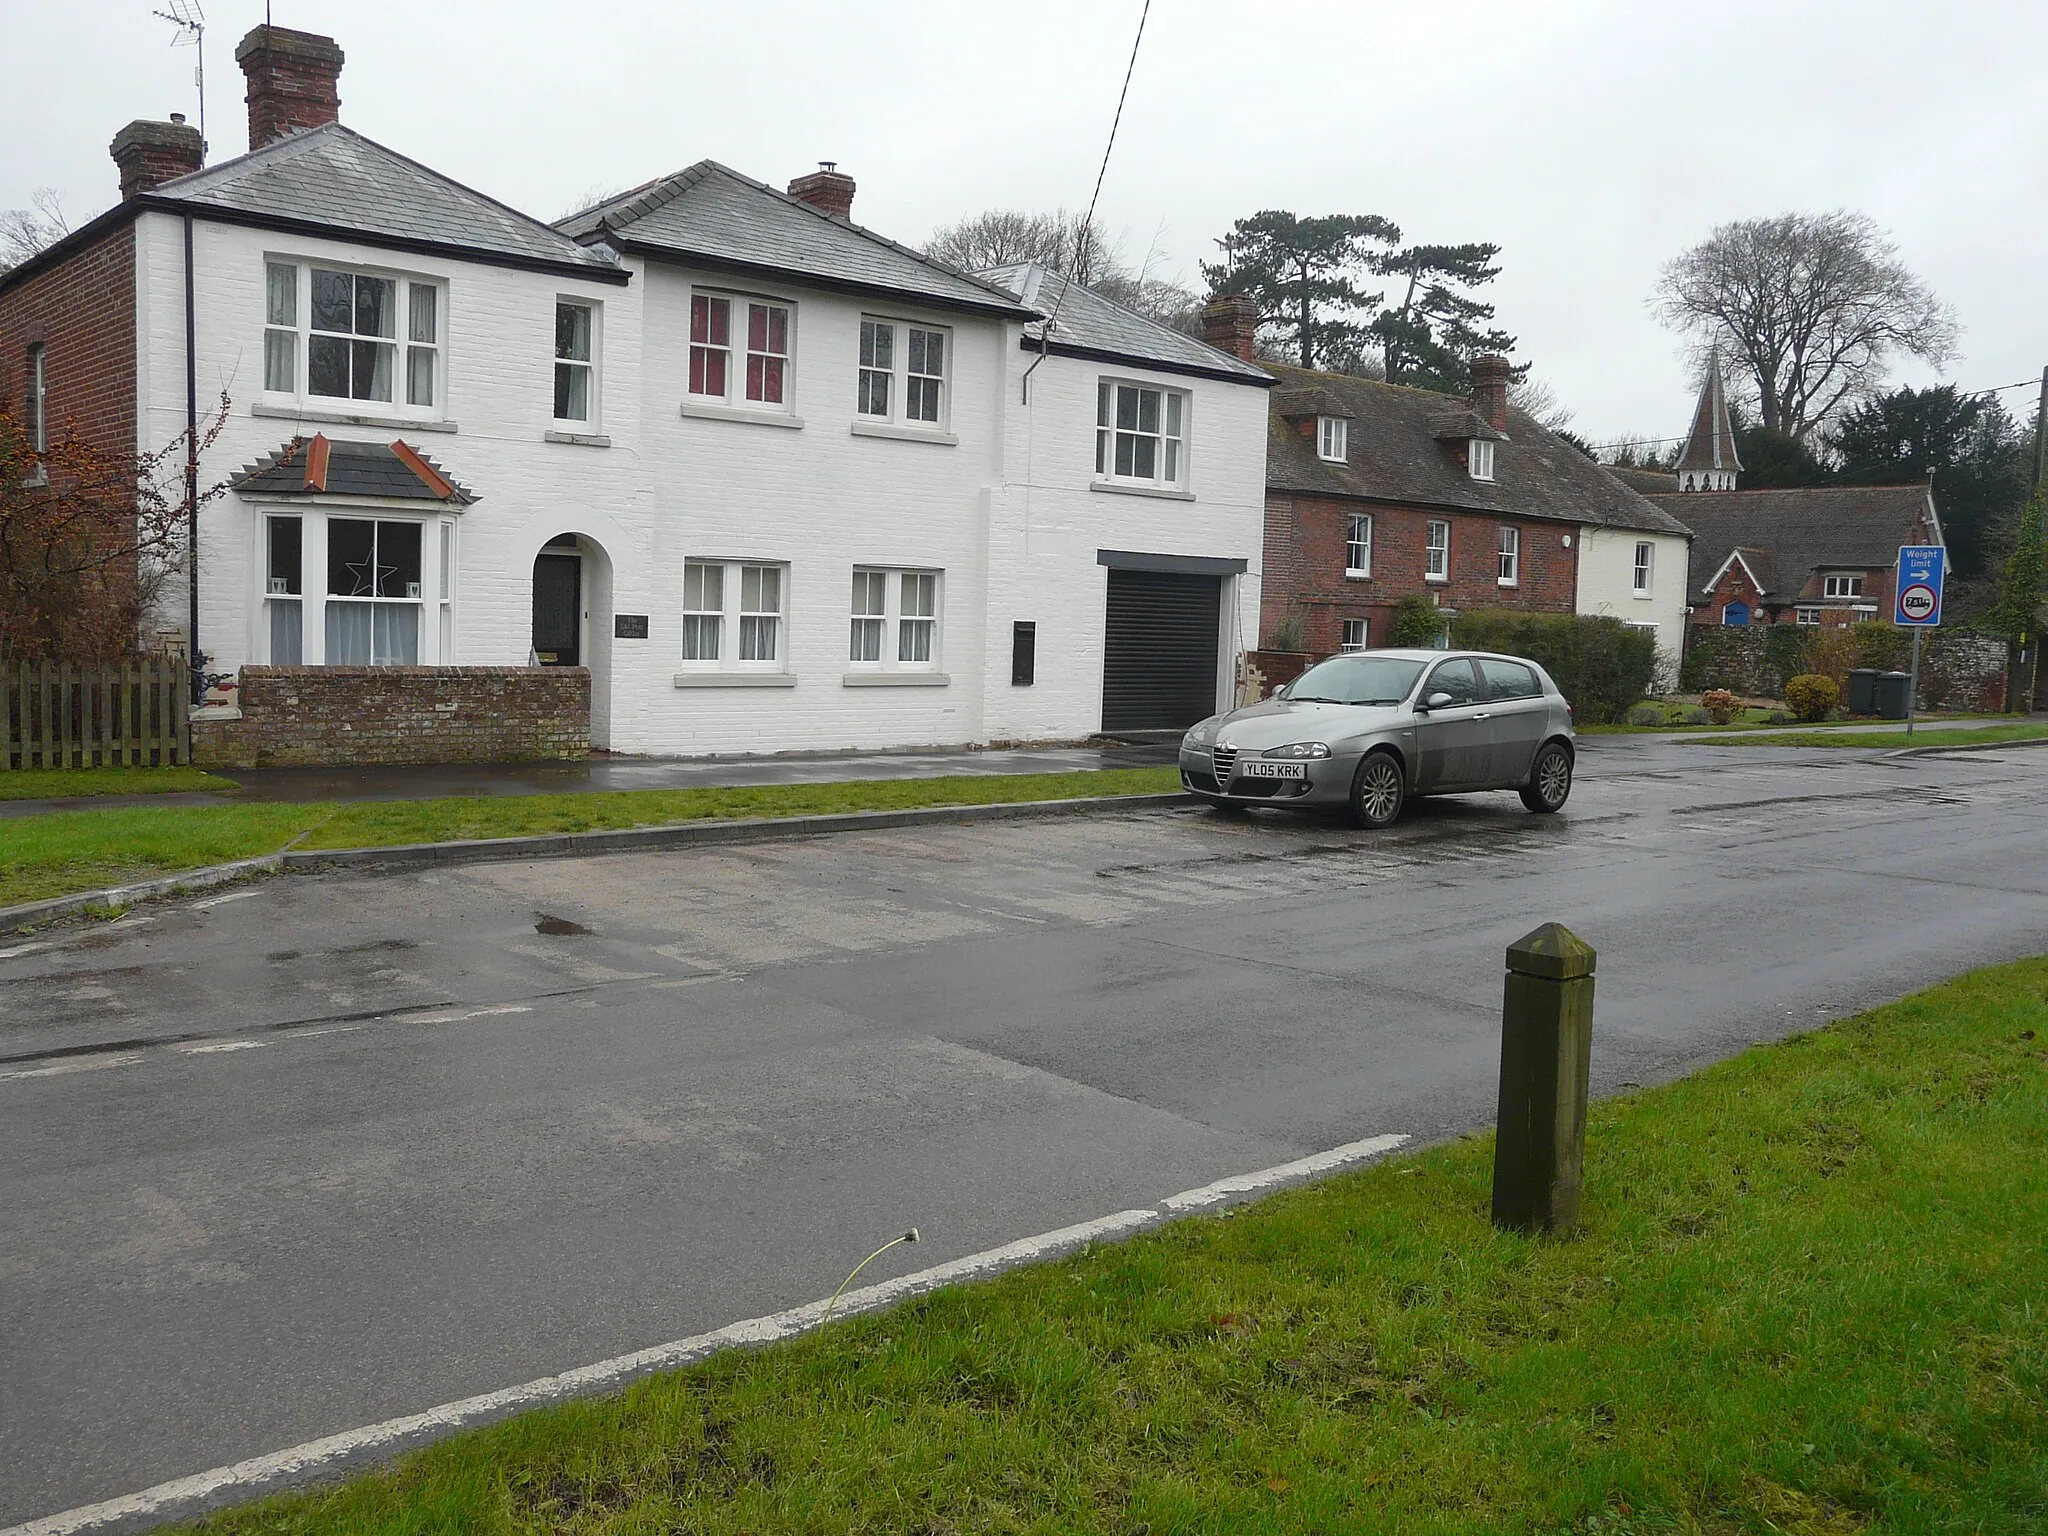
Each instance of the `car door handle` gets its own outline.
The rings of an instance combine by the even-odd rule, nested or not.
[[[1479,712],[1470,717],[1472,719],[1476,721],[1481,720],[1486,720],[1491,718],[1490,712]]]

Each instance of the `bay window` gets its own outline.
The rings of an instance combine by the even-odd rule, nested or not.
[[[775,563],[692,559],[684,562],[682,662],[687,670],[783,671],[786,658],[784,623],[787,592],[787,566]]]
[[[419,659],[422,594],[422,526],[418,523],[331,516],[327,519],[327,599],[325,617],[325,658],[328,665],[416,665]]]
[[[266,513],[256,521],[261,606],[254,647],[260,659],[274,665],[403,666],[453,662],[456,594],[456,519],[414,519],[311,509]]]
[[[1098,385],[1098,434],[1095,463],[1096,475],[1108,481],[1176,489],[1183,483],[1187,397],[1181,392],[1105,379]]]
[[[303,661],[303,519],[279,516],[266,518],[266,591],[265,604],[269,635],[269,661],[275,665],[300,665]]]
[[[860,668],[921,670],[935,667],[940,657],[938,632],[940,572],[856,567],[852,580],[849,662]]]
[[[265,262],[263,388],[266,394],[304,402],[378,403],[396,413],[426,415],[439,411],[443,390],[442,289],[437,281],[422,277],[364,272],[327,264],[276,259]]]

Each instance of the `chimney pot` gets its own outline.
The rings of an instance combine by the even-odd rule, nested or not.
[[[834,161],[821,161],[819,170],[797,178],[788,184],[788,195],[837,219],[850,221],[850,212],[857,184],[851,176],[838,172]]]
[[[1248,363],[1256,362],[1256,332],[1259,321],[1257,304],[1249,298],[1233,295],[1219,295],[1209,301],[1202,314],[1204,340],[1210,345],[1231,354]]]
[[[175,114],[170,122],[136,120],[125,126],[111,142],[108,149],[120,172],[120,193],[124,201],[166,182],[198,171],[204,164],[206,147],[197,130]]]
[[[1508,424],[1507,397],[1513,367],[1506,357],[1496,354],[1482,354],[1473,358],[1470,366],[1473,411],[1496,430],[1505,432]]]
[[[249,146],[253,152],[291,133],[339,121],[338,78],[346,56],[332,38],[268,25],[253,27],[237,46],[236,58],[246,76],[250,131]]]

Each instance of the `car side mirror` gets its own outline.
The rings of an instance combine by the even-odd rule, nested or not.
[[[1278,699],[1287,697],[1289,690],[1292,686],[1292,681],[1282,684],[1273,689],[1270,697]]]
[[[1425,701],[1425,707],[1432,710],[1453,705],[1456,701],[1454,696],[1448,692],[1438,691],[1430,694]]]

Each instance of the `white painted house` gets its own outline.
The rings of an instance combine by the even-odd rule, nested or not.
[[[197,645],[221,673],[252,665],[582,665],[592,672],[592,744],[630,752],[702,754],[979,743],[1182,726],[1226,703],[1258,610],[1267,374],[1032,268],[973,277],[851,223],[853,180],[828,166],[780,191],[704,161],[550,227],[407,159],[338,122],[339,51],[329,39],[259,27],[237,52],[250,79],[252,152],[204,170],[190,129],[139,123],[123,134],[157,158],[123,168],[125,203],[81,233],[80,250],[134,230],[137,443],[163,444],[225,395],[227,422],[199,465],[200,483],[233,482],[200,517]]]

